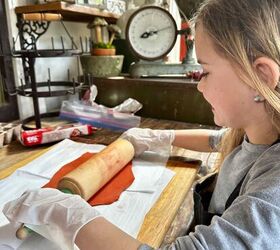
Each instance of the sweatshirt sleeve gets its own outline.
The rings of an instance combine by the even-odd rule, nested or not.
[[[177,238],[173,244],[161,248],[161,250],[188,250],[197,249],[201,250],[208,249],[237,249],[241,250],[250,249],[276,249],[279,247],[280,231],[280,187],[279,183],[280,175],[280,164],[277,162],[277,168],[273,167],[268,171],[261,173],[256,173],[253,179],[247,182],[241,195],[237,197],[230,207],[226,210],[221,217],[214,216],[209,226],[200,225],[196,226],[195,231],[187,236]],[[259,168],[268,168],[260,165]]]
[[[212,150],[217,151],[218,151],[218,147],[222,139],[222,138],[227,130],[229,129],[226,128],[222,128],[224,129],[216,130],[211,131],[210,135],[209,136],[209,145]]]

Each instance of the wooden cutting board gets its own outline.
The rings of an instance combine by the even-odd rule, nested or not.
[[[137,237],[138,240],[155,248],[158,248],[161,244],[179,208],[190,189],[196,177],[197,172],[201,162],[199,161],[192,161],[183,157],[171,157],[167,164],[168,168],[176,173],[170,182],[164,190],[155,204],[145,217],[143,224]],[[5,178],[11,174],[17,169],[27,164],[46,152],[52,147],[50,147],[36,152],[27,158],[18,162],[10,167],[0,170],[0,179]]]
[[[137,237],[138,240],[151,246],[155,248],[159,248],[169,228],[177,213],[180,206],[184,200],[187,194],[191,188],[194,181],[196,177],[197,171],[200,164],[199,162],[187,163],[188,162],[168,160],[167,167],[176,173],[172,180],[164,190],[155,204],[147,214],[145,218],[139,233]]]

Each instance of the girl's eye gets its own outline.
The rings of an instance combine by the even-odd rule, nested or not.
[[[210,73],[206,72],[203,72],[202,74],[201,72],[200,79],[198,80],[203,80],[201,79],[205,77]]]

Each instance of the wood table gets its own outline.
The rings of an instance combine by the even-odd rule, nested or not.
[[[146,216],[137,238],[141,241],[146,243],[156,248],[162,245],[170,243],[177,237],[185,234],[192,220],[192,195],[191,188],[196,177],[199,166],[199,162],[190,162],[182,160],[187,157],[198,158],[207,158],[208,156],[180,148],[174,147],[170,158],[166,166],[177,173],[165,189],[156,203]],[[28,148],[24,147],[17,142],[14,142],[0,150],[0,178],[6,177],[19,167],[24,165],[47,151],[50,145],[33,148]],[[209,128],[209,127],[186,123],[146,118],[142,118],[141,127],[148,127],[156,129],[168,129]],[[75,138],[75,141],[87,143],[93,143],[108,144],[118,138],[120,134],[109,130],[101,129],[91,136],[80,138]]]

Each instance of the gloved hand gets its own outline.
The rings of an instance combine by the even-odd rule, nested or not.
[[[47,238],[59,246],[64,246],[64,249],[74,249],[74,241],[79,230],[86,224],[100,215],[100,214],[78,195],[66,194],[56,189],[45,188],[25,192],[20,198],[7,203],[4,207],[3,212],[10,222],[16,227],[20,227],[23,223],[28,225],[44,226],[44,229],[47,230],[48,237]]]
[[[152,151],[157,153],[164,154],[169,153],[171,149],[171,146],[175,138],[175,134],[174,130],[154,130],[146,128],[142,129],[143,128],[133,128],[128,130],[121,135],[121,138],[125,139],[132,143],[134,147],[135,151],[135,155],[137,156],[141,155],[144,151]]]

